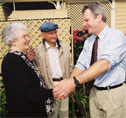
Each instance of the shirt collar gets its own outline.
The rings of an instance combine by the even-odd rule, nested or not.
[[[49,44],[45,41],[45,45],[47,49],[51,48]],[[56,42],[56,48],[58,48],[58,44]]]
[[[105,37],[107,32],[108,32],[110,28],[107,24],[101,32],[100,32],[98,36],[101,40],[105,38],[103,37]]]

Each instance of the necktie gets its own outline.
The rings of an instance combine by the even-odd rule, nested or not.
[[[91,65],[95,62],[97,61],[97,53],[98,41],[99,37],[97,35],[96,37],[93,45],[92,52],[91,61],[90,65]],[[93,86],[94,80],[91,81],[87,83],[86,82],[86,87],[89,91]]]
[[[97,61],[97,53],[98,41],[99,37],[97,36],[96,35],[95,41],[93,45],[92,53],[91,60],[90,66],[91,65],[96,61]]]

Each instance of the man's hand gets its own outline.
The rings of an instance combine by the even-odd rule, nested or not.
[[[29,60],[29,61],[33,61],[34,57],[35,57],[35,53],[33,48],[32,47],[31,45],[29,48],[29,49],[26,54],[27,54],[27,56]]]
[[[73,78],[71,79],[65,79],[61,81],[56,83],[55,86],[55,88],[53,90],[53,94],[55,98],[59,99],[63,99],[67,97],[70,92],[74,91],[74,90],[76,86],[75,86]]]

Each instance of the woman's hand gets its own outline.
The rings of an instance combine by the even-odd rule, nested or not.
[[[35,53],[33,48],[31,47],[33,46],[30,46],[26,54],[29,60],[29,61],[33,61],[35,56]]]

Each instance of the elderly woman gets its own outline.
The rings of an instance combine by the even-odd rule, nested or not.
[[[26,52],[29,47],[29,42],[30,40],[27,31],[27,27],[20,23],[11,23],[13,24],[9,24],[3,29],[2,34],[2,39],[10,48],[10,49],[7,54],[4,58],[2,64],[2,75],[4,83],[6,96],[7,100],[7,103],[8,117],[47,117],[46,107],[45,104],[46,100],[51,100],[47,98],[52,98],[53,96],[52,89],[47,89],[42,79],[39,74],[39,72],[28,59],[26,55]]]

